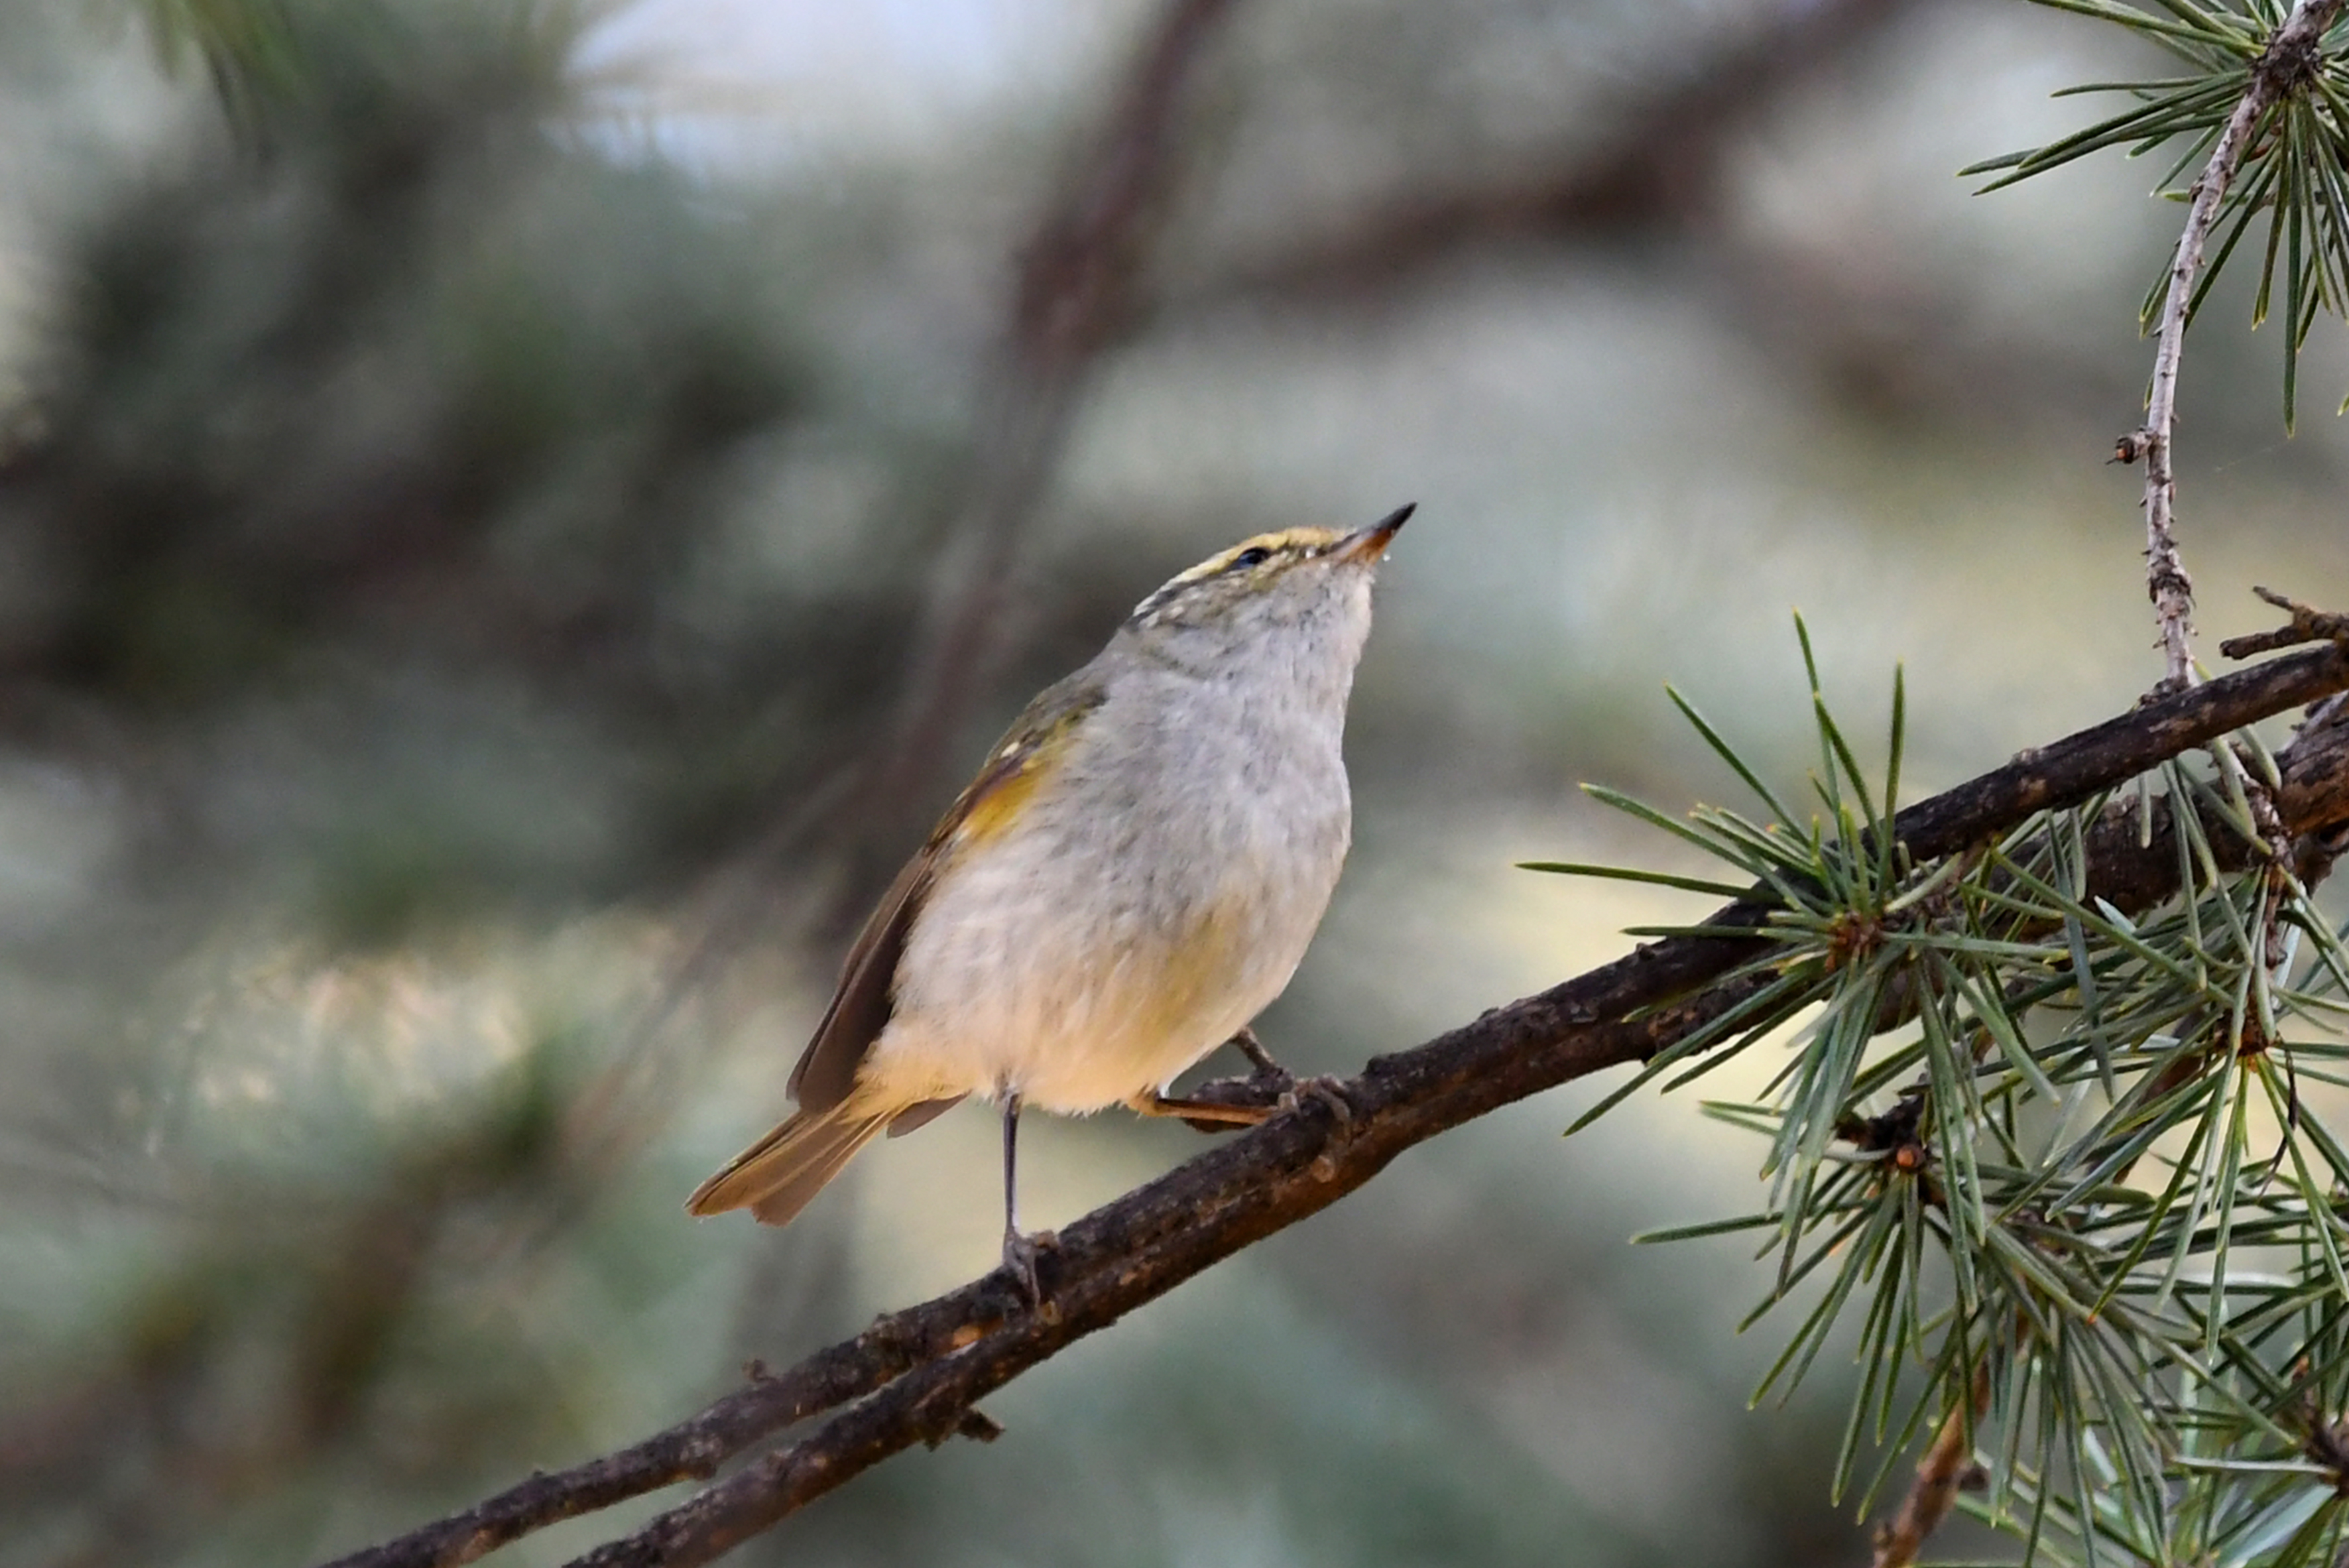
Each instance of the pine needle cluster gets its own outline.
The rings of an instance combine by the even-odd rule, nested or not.
[[[1892,831],[1905,720],[1896,677],[1885,775],[1872,785],[1823,697],[1806,634],[1819,762],[1799,812],[1683,697],[1672,700],[1758,801],[1759,815],[1708,805],[1677,819],[1605,789],[1592,793],[1723,862],[1736,880],[1716,881],[1549,861],[1532,869],[1633,879],[1770,904],[1759,925],[1647,928],[1636,934],[1713,935],[1756,944],[1740,975],[1760,985],[1741,1006],[1661,1054],[1583,1119],[1651,1084],[1677,1088],[1756,1050],[1785,1055],[1758,1099],[1707,1103],[1707,1113],[1764,1140],[1767,1202],[1757,1212],[1645,1236],[1644,1240],[1748,1233],[1775,1270],[1747,1325],[1779,1315],[1794,1325],[1755,1397],[1790,1392],[1829,1346],[1855,1334],[1859,1378],[1837,1460],[1836,1492],[1868,1507],[1917,1439],[1948,1418],[1966,1423],[1984,1482],[1962,1504],[2046,1563],[2330,1564],[2349,1544],[2349,1155],[2336,1091],[2348,1087],[2349,953],[2261,822],[2276,763],[2251,732],[2080,809],[2040,813],[1998,840],[1940,860],[1914,861]],[[2127,912],[2099,893],[2091,872],[2096,835],[2133,823],[2143,849],[2171,841],[2181,892],[2155,908]]]
[[[2165,198],[2186,202],[2194,190],[2178,182],[2191,170],[2200,170],[2255,82],[2268,87],[2217,213],[2216,243],[2189,300],[2189,321],[2249,232],[2261,254],[2252,321],[2262,324],[2275,307],[2283,311],[2283,407],[2287,428],[2295,420],[2299,355],[2320,311],[2349,317],[2349,22],[2332,20],[2303,46],[2278,39],[2295,6],[2287,0],[2251,0],[2208,5],[2190,0],[2037,0],[2042,5],[2114,23],[2163,48],[2187,67],[2186,75],[2080,84],[2057,96],[2115,95],[2129,106],[2044,147],[2008,153],[1965,168],[1961,175],[1997,174],[1982,190],[1994,191],[2106,149],[2123,148],[2130,157],[2176,151],[2155,187]],[[2153,282],[2140,307],[2140,324],[2149,330],[2161,315],[2174,276],[2167,266]]]

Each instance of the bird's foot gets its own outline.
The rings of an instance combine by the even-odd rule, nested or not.
[[[1044,1305],[1044,1294],[1037,1267],[1042,1254],[1058,1249],[1057,1234],[1049,1231],[1022,1233],[1015,1229],[1007,1229],[1003,1240],[1001,1266],[1031,1310]]]
[[[1256,1124],[1293,1108],[1293,1097],[1300,1081],[1268,1053],[1249,1026],[1243,1026],[1226,1043],[1247,1058],[1252,1069],[1247,1073],[1214,1078],[1202,1083],[1177,1103],[1195,1107],[1230,1107],[1235,1113],[1182,1117],[1188,1126],[1204,1132],[1217,1132]],[[1180,1114],[1171,1109],[1160,1114]],[[1243,1118],[1241,1111],[1256,1113]]]
[[[1214,1132],[1256,1124],[1295,1111],[1309,1100],[1327,1109],[1341,1130],[1351,1127],[1355,1115],[1340,1078],[1325,1076],[1299,1078],[1276,1068],[1273,1071],[1208,1080],[1178,1100],[1154,1095],[1133,1103],[1143,1114],[1177,1117],[1197,1130]]]
[[[1342,1081],[1334,1076],[1317,1075],[1302,1078],[1292,1078],[1276,1103],[1278,1111],[1283,1114],[1297,1111],[1307,1099],[1318,1103],[1329,1110],[1341,1131],[1350,1129],[1355,1113],[1345,1095]]]
[[[1298,1077],[1273,1058],[1249,1026],[1245,1026],[1226,1042],[1247,1058],[1255,1069],[1245,1082],[1252,1088],[1271,1090],[1275,1113],[1283,1114],[1298,1109],[1301,1099],[1311,1099],[1326,1106],[1341,1127],[1350,1125],[1354,1115],[1337,1078],[1327,1076]]]

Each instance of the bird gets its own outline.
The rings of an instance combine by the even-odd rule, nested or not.
[[[1036,1300],[1035,1243],[1018,1226],[1017,1130],[1023,1109],[1081,1116],[1122,1104],[1143,1115],[1247,1126],[1296,1103],[1235,1105],[1168,1094],[1174,1078],[1228,1041],[1280,1080],[1294,1084],[1256,1043],[1249,1022],[1286,988],[1322,920],[1350,848],[1352,813],[1341,738],[1354,674],[1370,630],[1375,570],[1416,503],[1356,531],[1297,527],[1245,540],[1178,574],[1142,600],[1093,659],[1031,700],[880,900],[849,950],[831,1000],[785,1087],[797,1109],[691,1193],[687,1211],[699,1217],[747,1207],[761,1222],[787,1224],[879,1133],[909,1133],[972,1095],[1000,1109],[1005,1264]]]

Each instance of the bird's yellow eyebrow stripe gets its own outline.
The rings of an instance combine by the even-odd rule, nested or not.
[[[1326,546],[1345,536],[1339,531],[1309,527],[1299,527],[1258,535],[1239,542],[1178,575],[1172,583],[1185,583],[1199,581],[1227,570],[1239,556],[1255,548],[1277,553]]]

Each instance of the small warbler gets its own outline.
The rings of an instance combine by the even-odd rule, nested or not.
[[[1017,1227],[1015,1165],[1017,1121],[1023,1106],[1080,1115],[1121,1103],[1143,1114],[1248,1125],[1281,1109],[1169,1098],[1173,1079],[1227,1040],[1277,1074],[1245,1026],[1287,986],[1324,913],[1350,845],[1350,803],[1340,739],[1352,677],[1371,624],[1373,569],[1413,508],[1355,532],[1299,528],[1249,539],[1181,573],[1143,600],[1098,655],[1031,701],[881,901],[851,949],[830,1004],[787,1084],[798,1110],[693,1192],[687,1208],[700,1216],[748,1206],[761,1222],[787,1223],[879,1132],[909,1132],[974,1093],[999,1104],[1003,1124],[1006,1264],[1035,1292],[1034,1250]]]

